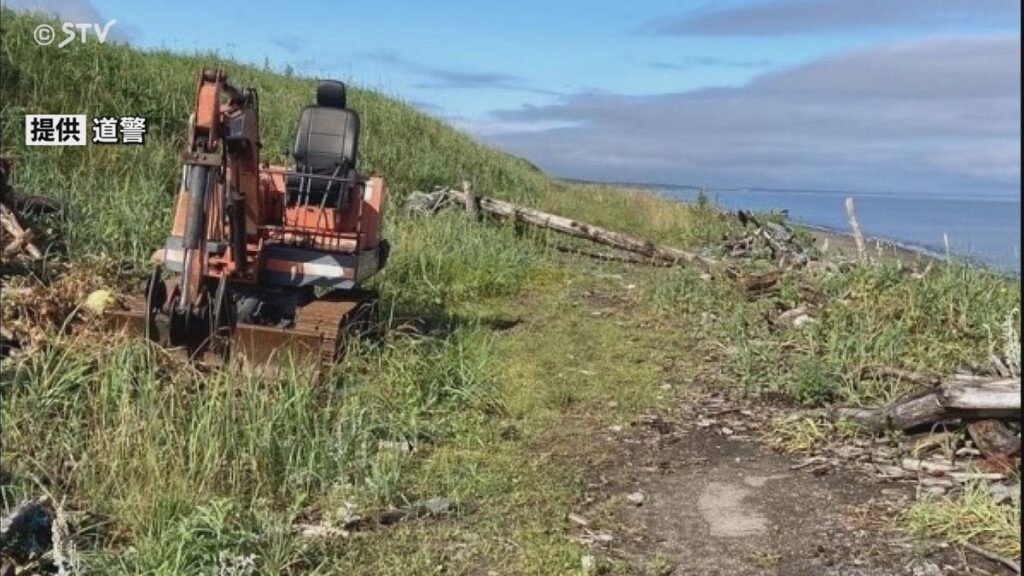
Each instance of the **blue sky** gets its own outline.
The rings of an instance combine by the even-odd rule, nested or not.
[[[912,189],[920,193],[1017,196],[1020,188],[1020,12],[1018,3],[999,0],[772,0],[661,2],[653,1],[381,2],[244,1],[4,0],[7,5],[58,11],[66,20],[116,20],[119,34],[136,46],[188,51],[213,49],[242,60],[287,65],[304,74],[345,79],[396,96],[495,145],[525,157],[557,175],[595,179],[669,182],[727,187],[757,186],[885,191]]]

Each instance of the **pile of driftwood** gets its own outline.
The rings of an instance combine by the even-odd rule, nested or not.
[[[877,409],[841,408],[836,411],[836,416],[853,421],[870,430],[879,431],[887,429],[910,431],[925,428],[944,430],[963,425],[982,455],[989,459],[1006,460],[1020,455],[1021,387],[1020,377],[982,376],[967,374],[958,374],[941,383]],[[925,378],[913,373],[905,373],[904,378]]]
[[[752,213],[740,210],[736,214],[737,219],[746,227],[754,227],[751,232],[739,238],[726,240],[722,244],[722,248],[728,256],[735,258],[764,258],[776,262],[780,268],[805,265],[817,257],[804,243],[800,242],[793,230],[784,224],[771,221],[762,221]]]
[[[11,182],[12,165],[9,158],[0,158],[0,245],[3,249],[0,253],[0,262],[11,258],[36,260],[41,258],[42,254],[38,247],[32,242],[32,231],[23,227],[19,220],[18,209],[18,196]]]

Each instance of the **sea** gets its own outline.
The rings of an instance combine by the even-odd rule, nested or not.
[[[717,205],[730,210],[740,209],[758,212],[787,211],[790,220],[812,227],[846,233],[850,231],[845,210],[845,199],[853,196],[858,220],[864,236],[885,240],[908,248],[942,256],[948,255],[1019,276],[1021,269],[1021,211],[1020,197],[940,197],[923,194],[884,194],[790,190],[737,189],[719,190],[706,188],[705,195]],[[698,187],[661,185],[656,189],[669,197],[686,201],[696,201],[700,192]]]

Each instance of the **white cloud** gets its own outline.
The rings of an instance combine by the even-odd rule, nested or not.
[[[494,112],[492,126],[506,127],[505,132],[476,133],[560,175],[618,180],[654,181],[733,186],[848,188],[872,191],[912,188],[919,191],[960,191],[967,187],[993,192],[1020,191],[1020,38],[993,38],[950,38],[886,45],[761,76],[745,86],[643,96],[580,94],[562,99],[560,103]],[[538,130],[542,123],[562,123],[556,127]],[[517,124],[535,127],[527,131],[516,129]]]

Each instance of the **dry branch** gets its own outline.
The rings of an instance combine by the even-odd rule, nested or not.
[[[17,208],[19,196],[9,181],[12,169],[10,158],[0,158],[0,247],[2,247],[2,258],[13,256],[26,256],[31,259],[36,260],[42,258],[42,253],[32,242],[31,230],[25,229],[18,220]]]
[[[969,542],[964,542],[962,545],[967,549],[991,561],[1004,565],[1014,571],[1015,573],[1020,574],[1021,570],[1020,564],[1008,558],[982,548]]]
[[[32,259],[40,259],[42,255],[41,251],[31,241],[32,236],[30,231],[23,228],[14,212],[5,205],[0,203],[0,221],[5,237],[3,241],[3,256],[8,257],[22,252]],[[9,235],[10,240],[6,239]]]

